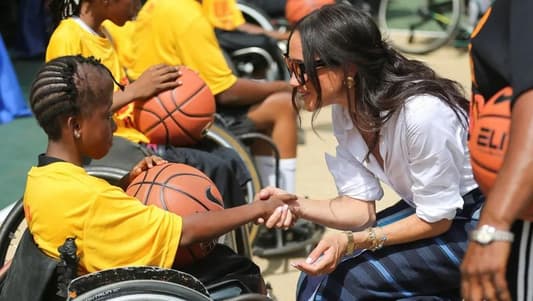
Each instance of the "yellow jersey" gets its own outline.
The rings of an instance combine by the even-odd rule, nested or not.
[[[132,39],[132,50],[133,64],[127,67],[129,78],[136,79],[144,71],[152,65],[164,63],[175,66],[184,65],[198,72],[201,77],[215,95],[225,91],[237,81],[226,61],[217,41],[213,27],[204,14],[200,3],[195,0],[148,0],[140,11],[135,22],[135,28]]]
[[[235,30],[239,26],[245,23],[244,17],[242,13],[239,9],[236,0],[202,0],[202,7],[205,15],[212,25],[213,27],[228,31]]]
[[[92,56],[100,60],[102,64],[108,68],[117,81],[124,85],[128,83],[128,79],[111,40],[107,37],[100,36],[94,32],[80,20],[76,18],[69,18],[61,21],[59,25],[54,31],[50,39],[46,52],[46,62],[58,57],[69,55],[81,55],[87,57]],[[121,108],[114,115],[114,119],[117,125],[116,135],[137,143],[142,142],[149,143],[149,139],[134,127],[133,110],[133,102]],[[115,89],[119,89],[116,85]]]
[[[54,258],[59,258],[58,248],[69,237],[75,237],[80,259],[80,271],[89,272],[123,266],[155,266],[170,268],[174,261],[180,238],[182,226],[182,217],[153,206],[145,206],[139,200],[129,196],[121,189],[101,179],[88,175],[84,169],[71,163],[61,161],[38,167],[32,167],[28,174],[23,201],[25,214],[29,229],[36,243],[43,252]]]

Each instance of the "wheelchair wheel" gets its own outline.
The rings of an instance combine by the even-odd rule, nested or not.
[[[461,21],[465,9],[463,0],[413,0],[409,1],[399,0],[382,0],[380,6],[378,18],[380,27],[385,34],[389,35],[390,42],[394,47],[403,52],[413,54],[426,54],[439,48],[445,45],[456,36],[461,26]]]
[[[0,267],[5,265],[13,256],[19,241],[24,231],[27,227],[27,225],[24,217],[24,213],[22,199],[21,199],[16,202],[14,206],[9,213],[4,222],[0,228]]]
[[[70,298],[67,300],[80,301],[98,301],[103,300],[126,301],[157,300],[166,301],[211,301],[209,297],[195,290],[179,284],[157,280],[130,280],[110,284],[97,288],[74,298]]]
[[[242,142],[227,130],[225,128],[214,123],[209,129],[206,134],[207,138],[212,140],[225,147],[228,147],[237,152],[247,170],[250,174],[252,180],[246,184],[247,194],[247,201],[251,202],[256,193],[259,192],[262,186],[260,177],[252,158],[249,152]],[[248,232],[246,233],[242,233],[241,238],[235,237],[239,239],[245,239],[248,241],[237,241],[237,246],[242,246],[247,250],[239,250],[238,254],[246,254],[245,256],[251,257],[252,253],[251,246],[259,230],[258,226],[253,223],[250,223],[249,227],[242,227],[242,232]]]

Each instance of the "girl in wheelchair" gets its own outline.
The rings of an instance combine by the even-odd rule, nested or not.
[[[242,187],[248,180],[250,176],[237,154],[232,150],[206,143],[192,147],[177,147],[169,145],[153,145],[145,135],[136,129],[133,114],[133,100],[140,101],[148,100],[162,91],[174,88],[179,84],[179,69],[173,66],[157,64],[148,68],[133,82],[129,82],[123,65],[126,58],[119,55],[118,48],[129,46],[120,35],[112,35],[108,29],[123,25],[135,16],[139,3],[135,1],[52,0],[49,5],[56,27],[50,39],[46,52],[46,62],[61,56],[72,55],[95,56],[112,72],[113,77],[119,80],[120,84],[115,85],[112,106],[113,118],[117,125],[113,140],[113,146],[105,157],[84,162],[84,166],[97,167],[113,167],[127,172],[137,162],[149,154],[156,154],[171,162],[187,164],[200,170],[213,180],[221,193],[227,207],[244,204],[245,200]]]
[[[276,210],[284,210],[283,203],[295,198],[289,194],[273,198],[266,202],[257,202],[220,211],[214,211],[182,217],[153,206],[145,206],[138,200],[129,196],[121,189],[101,179],[88,175],[82,167],[83,157],[98,159],[106,155],[112,144],[113,123],[111,110],[113,94],[113,81],[109,70],[95,59],[78,56],[65,56],[50,61],[41,68],[31,88],[30,102],[32,111],[48,137],[48,145],[45,153],[39,156],[39,163],[29,171],[23,201],[25,215],[29,231],[39,249],[48,256],[56,259],[60,258],[58,247],[69,237],[75,237],[80,274],[123,266],[155,266],[172,269],[178,247],[214,238],[258,218],[267,218]],[[218,270],[218,276],[248,280],[248,287],[255,292],[264,292],[264,284],[257,266],[247,258],[238,255],[223,245],[219,245],[207,256],[184,270],[198,278],[213,282],[213,270]],[[136,165],[123,181],[125,185],[141,171],[166,162],[154,156],[146,158]]]

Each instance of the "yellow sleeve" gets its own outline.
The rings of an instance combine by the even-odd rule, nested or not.
[[[84,229],[85,244],[83,249],[84,255],[82,265],[86,267],[87,271],[91,272],[114,267],[144,265],[171,268],[179,244],[182,226],[182,220],[180,216],[153,206],[145,206],[138,200],[129,196],[118,187],[111,186],[98,195],[89,213]]]
[[[241,25],[245,23],[245,20],[242,13],[239,9],[236,0],[202,0],[202,7],[205,15],[213,27],[229,31],[234,30]]]
[[[198,20],[191,23],[190,27],[182,32],[177,38],[182,56],[182,63],[187,66],[197,71],[215,95],[220,93],[231,87],[237,80],[236,76],[232,72],[228,65],[216,38],[213,28],[205,18],[198,18]]]
[[[60,24],[53,33],[49,41],[46,52],[45,61],[47,62],[53,59],[61,56],[82,54],[82,47],[80,38],[79,34],[72,31],[66,26],[62,26],[63,23]]]

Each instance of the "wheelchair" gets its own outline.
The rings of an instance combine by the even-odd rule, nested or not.
[[[285,66],[284,60],[282,55],[286,50],[286,42],[282,41],[277,43],[279,51],[272,50],[270,52],[263,48],[255,46],[246,47],[229,51],[225,48],[227,61],[231,62],[232,68],[235,74],[240,77],[271,81],[274,80],[288,80],[290,77],[288,71]],[[239,0],[237,4],[242,13],[246,21],[260,26],[267,30],[274,30],[274,26],[267,15],[259,8],[245,1]],[[277,30],[283,30],[281,27],[277,27]]]
[[[3,273],[0,279],[0,300],[58,300],[93,301],[104,300],[172,300],[209,301],[225,300],[230,301],[248,300],[253,301],[266,301],[273,300],[269,296],[252,292],[240,279],[230,279],[212,283],[207,287],[192,275],[178,270],[144,266],[136,267],[122,267],[104,270],[76,277],[78,268],[75,244],[68,238],[60,249],[61,259],[57,260],[48,256],[41,251],[34,242],[31,234],[27,228],[23,234],[13,260],[9,262],[7,271]]]

